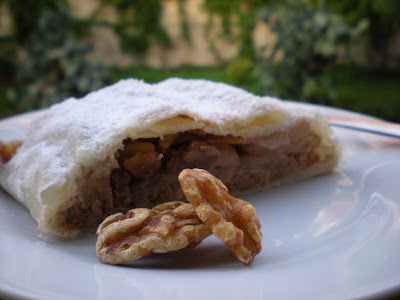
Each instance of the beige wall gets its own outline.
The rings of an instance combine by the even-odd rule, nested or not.
[[[219,64],[220,62],[210,49],[209,43],[205,38],[208,15],[201,7],[202,0],[185,0],[185,11],[190,33],[191,41],[190,45],[182,38],[179,12],[176,0],[163,0],[163,12],[161,21],[172,42],[172,47],[165,49],[153,43],[144,57],[136,57],[120,50],[118,37],[110,27],[97,25],[92,28],[89,41],[94,47],[92,56],[101,58],[107,65],[126,66],[134,63],[157,68],[174,67],[182,65],[210,66]],[[231,40],[220,36],[221,30],[218,19],[216,25],[210,34],[216,39],[216,47],[222,59],[228,61],[236,57],[237,47]],[[78,19],[88,19],[100,5],[100,0],[69,0],[72,15]],[[260,50],[263,46],[273,44],[274,38],[264,23],[258,22],[253,34],[256,47]],[[1,5],[0,10],[0,36],[10,34],[11,30],[11,21],[6,5]],[[118,16],[112,7],[104,7],[97,13],[97,21],[105,21],[116,24]]]
[[[92,29],[92,33],[90,39],[94,46],[94,55],[102,58],[107,65],[115,65],[122,66],[137,63],[156,68],[175,67],[187,64],[199,66],[203,66],[218,65],[220,62],[210,49],[209,44],[205,37],[208,17],[207,13],[202,10],[201,6],[202,0],[189,0],[185,1],[185,10],[191,38],[191,43],[189,44],[182,38],[180,21],[180,16],[178,10],[177,2],[173,0],[165,0],[163,3],[163,12],[161,21],[172,42],[172,47],[168,48],[163,48],[154,43],[152,44],[145,57],[138,58],[122,51],[119,47],[119,41],[113,30],[108,27],[102,26],[96,26]],[[220,36],[220,31],[219,20],[216,20],[216,25],[210,35],[219,38],[214,40],[216,40],[216,47],[221,57],[224,61],[228,61],[234,58],[237,52],[237,45],[226,38]],[[73,15],[78,18],[87,18],[99,5],[99,0],[89,0],[85,1],[77,0],[69,0],[70,2]],[[274,39],[265,24],[259,22],[254,32],[255,44],[259,48],[266,44],[270,44]],[[106,7],[98,15],[98,21],[105,20],[111,22],[115,22],[117,18],[115,11],[110,7]]]
[[[97,25],[92,28],[89,41],[94,47],[93,56],[101,58],[107,65],[125,66],[133,64],[138,64],[158,68],[175,67],[186,64],[200,66],[218,65],[220,62],[209,48],[209,43],[205,37],[205,33],[208,16],[201,8],[202,0],[185,0],[185,9],[192,42],[189,44],[182,38],[179,12],[176,0],[163,0],[162,25],[172,40],[172,47],[165,49],[153,43],[144,57],[136,57],[120,50],[118,37],[110,27]],[[232,41],[220,36],[221,28],[217,23],[210,35],[217,37],[216,47],[223,60],[228,61],[236,57],[237,47]],[[71,11],[74,17],[84,19],[90,17],[100,4],[100,0],[69,0]],[[267,25],[262,22],[258,22],[253,34],[255,46],[258,52],[264,46],[273,45],[275,38],[268,29]],[[0,36],[11,33],[11,21],[6,6],[2,5],[0,9]],[[113,7],[104,7],[97,13],[97,21],[104,21],[115,23],[118,17]],[[398,58],[400,51],[400,32],[393,40],[388,53]],[[360,47],[355,50],[354,59],[360,63],[366,62],[365,49]]]
[[[0,5],[0,36],[10,35],[12,29],[11,26],[11,19],[6,5]]]
[[[162,24],[172,41],[172,48],[165,49],[153,43],[145,57],[138,58],[122,51],[119,47],[119,39],[110,28],[96,26],[92,31],[91,41],[94,45],[94,55],[103,59],[107,65],[115,65],[122,66],[137,63],[155,68],[175,67],[187,64],[201,66],[217,65],[221,63],[210,50],[209,43],[205,37],[205,33],[208,15],[201,7],[202,0],[185,0],[185,9],[192,42],[189,46],[182,37],[179,12],[176,0],[163,0]],[[220,35],[222,29],[217,24],[210,36],[216,37],[216,47],[223,60],[228,61],[234,58],[237,52],[237,45]],[[260,52],[266,46],[272,46],[276,39],[265,23],[258,21],[253,35],[256,51]],[[99,6],[99,0],[69,0],[71,5],[73,15],[78,18],[87,18]],[[366,47],[358,46],[352,50],[352,60],[361,64],[368,63]],[[387,55],[398,58],[400,53],[400,33],[392,39]],[[116,23],[117,16],[114,10],[109,7],[102,10],[99,15],[99,20],[105,20]],[[388,59],[394,65],[398,65],[400,62]]]

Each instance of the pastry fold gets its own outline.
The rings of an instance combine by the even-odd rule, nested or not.
[[[338,144],[327,122],[315,108],[304,108],[270,97],[259,97],[229,85],[203,80],[188,80],[173,78],[156,84],[150,84],[134,79],[123,80],[113,85],[91,93],[81,99],[70,98],[49,108],[32,123],[23,143],[11,160],[0,166],[0,181],[2,186],[17,200],[27,207],[37,222],[39,231],[65,237],[74,237],[85,232],[94,232],[98,224],[107,216],[116,212],[123,212],[136,207],[151,207],[162,202],[184,200],[177,178],[180,171],[185,168],[201,168],[207,170],[220,179],[232,192],[266,188],[330,172],[337,166],[339,155]]]

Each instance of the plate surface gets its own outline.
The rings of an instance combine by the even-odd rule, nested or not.
[[[400,140],[343,129],[334,129],[342,147],[342,157],[338,169],[332,174],[241,197],[255,206],[262,225],[263,239],[263,249],[250,267],[246,267],[237,261],[225,246],[213,237],[209,237],[195,249],[153,256],[122,266],[111,266],[100,263],[95,254],[95,236],[70,240],[51,238],[46,242],[40,239],[35,223],[26,209],[0,189],[0,299],[115,299],[120,298],[147,299],[330,299],[379,297],[400,292]],[[0,140],[14,139],[24,136],[24,127],[33,114],[26,114],[0,122]],[[362,118],[359,114],[321,107],[324,114],[349,115]]]

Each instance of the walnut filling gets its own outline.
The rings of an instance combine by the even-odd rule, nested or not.
[[[320,138],[312,132],[306,123],[300,123],[288,133],[284,132],[256,139],[246,139],[230,136],[217,136],[197,130],[168,135],[161,138],[151,138],[134,140],[128,139],[123,140],[124,148],[115,153],[116,162],[110,173],[106,171],[88,172],[85,179],[86,184],[81,194],[76,197],[76,204],[60,210],[57,217],[57,226],[69,230],[76,229],[93,232],[101,221],[110,214],[118,212],[124,213],[133,208],[150,208],[158,204],[170,201],[177,201],[185,199],[178,182],[178,175],[184,169],[196,168],[205,169],[218,178],[232,191],[257,188],[262,187],[300,169],[304,169],[312,164],[322,162],[330,157],[321,157],[315,152],[321,142]],[[112,163],[105,163],[103,169],[109,168]]]

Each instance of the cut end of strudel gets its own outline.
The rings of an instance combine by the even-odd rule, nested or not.
[[[229,85],[203,80],[186,80],[173,78],[153,85],[133,79],[125,80],[90,94],[79,100],[72,98],[53,106],[32,123],[25,140],[12,159],[0,167],[0,180],[3,187],[13,196],[27,207],[38,223],[39,230],[65,237],[74,237],[83,233],[94,232],[98,224],[107,216],[116,212],[123,212],[136,207],[151,207],[162,202],[184,200],[177,178],[183,168],[204,168],[220,179],[232,192],[259,189],[305,179],[332,171],[338,162],[338,145],[326,120],[314,109],[302,109],[287,102],[268,97],[259,97]]]

